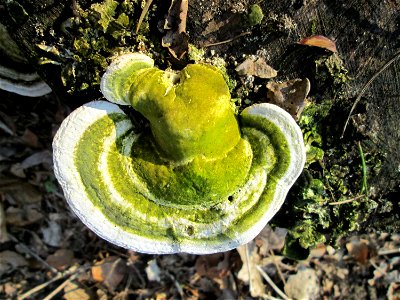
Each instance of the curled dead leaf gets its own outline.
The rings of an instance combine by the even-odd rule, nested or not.
[[[61,271],[66,269],[71,266],[74,262],[74,254],[72,250],[68,249],[58,249],[55,253],[50,255],[46,258],[46,262],[50,265]]]
[[[28,129],[26,129],[23,134],[21,138],[21,139],[26,145],[34,148],[38,148],[40,145],[38,136],[35,133]]]
[[[313,36],[304,38],[298,42],[299,44],[308,46],[312,46],[322,48],[330,51],[335,53],[337,52],[336,43],[330,39],[324,36],[320,35],[315,35]]]
[[[188,6],[188,0],[173,0],[170,7],[168,11],[168,15],[165,22],[164,28],[166,32],[162,39],[162,46],[167,47],[170,53],[177,59],[181,59],[188,50],[188,43],[189,37],[186,31],[186,25]]]
[[[116,289],[123,279],[125,275],[127,270],[125,261],[118,257],[114,256],[111,256],[97,263],[91,268],[91,272],[93,280],[98,282],[102,282],[106,285],[108,289],[112,291]]]
[[[195,267],[197,275],[207,278],[218,284],[221,290],[226,289],[228,284],[228,279],[231,273],[230,271],[232,267],[232,263],[230,261],[230,256],[229,251],[225,253],[219,253],[208,255],[199,256],[195,263]]]
[[[257,245],[260,249],[259,250],[260,255],[265,256],[269,253],[270,250],[282,250],[284,246],[287,233],[287,229],[277,227],[273,230],[268,224],[259,234],[255,239]]]
[[[387,293],[388,300],[399,300],[400,298],[400,283],[398,282],[392,282],[389,286]]]
[[[304,79],[296,79],[290,80],[283,82],[269,82],[267,85],[268,90],[267,97],[271,103],[275,104],[279,106],[287,111],[292,115],[294,119],[298,120],[305,105],[305,100],[310,90],[310,81],[306,78]]]
[[[276,77],[277,75],[277,71],[267,64],[264,58],[260,57],[256,58],[248,58],[238,66],[237,66],[235,70],[237,71],[239,75],[252,75],[257,77],[266,79]]]

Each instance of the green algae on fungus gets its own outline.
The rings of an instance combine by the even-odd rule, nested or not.
[[[102,79],[101,88],[106,99],[114,103],[103,101],[90,102],[74,111],[62,124],[53,141],[55,173],[73,210],[84,223],[101,237],[120,246],[146,253],[168,253],[185,252],[203,254],[230,250],[253,239],[279,209],[288,191],[301,172],[305,161],[305,152],[301,131],[290,115],[278,107],[270,104],[259,104],[247,108],[240,114],[238,122],[231,104],[229,90],[222,76],[214,67],[204,64],[188,65],[178,73],[162,71],[154,67],[153,60],[143,54],[132,53],[119,56],[108,68]],[[139,133],[129,118],[116,104],[131,106],[149,120],[150,126]]]

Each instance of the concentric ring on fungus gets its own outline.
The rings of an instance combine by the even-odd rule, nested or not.
[[[140,252],[157,254],[182,252],[204,254],[230,250],[253,239],[281,207],[289,190],[303,169],[305,158],[305,153],[302,133],[293,118],[283,110],[272,104],[257,104],[247,108],[236,118],[231,104],[228,88],[218,71],[207,65],[189,65],[179,73],[165,72],[153,67],[153,61],[145,55],[136,53],[122,55],[114,61],[103,76],[101,87],[104,95],[109,101],[94,101],[80,107],[64,120],[53,141],[55,173],[71,208],[86,225],[101,237],[114,244]],[[127,115],[115,103],[131,106],[149,120],[150,128],[141,132],[136,129]]]

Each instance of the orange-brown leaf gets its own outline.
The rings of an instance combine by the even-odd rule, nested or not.
[[[314,35],[316,36],[306,37],[299,41],[299,44],[304,45],[317,47],[326,49],[335,53],[337,52],[336,43],[330,39],[324,36],[320,35]]]

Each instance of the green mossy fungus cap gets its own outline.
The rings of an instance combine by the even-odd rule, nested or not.
[[[230,96],[223,78],[214,68],[204,65],[189,65],[179,73],[164,72],[154,67],[153,61],[143,54],[133,53],[118,57],[110,66],[101,82],[102,92],[109,101],[96,101],[83,105],[68,116],[61,125],[53,141],[55,174],[72,209],[85,224],[101,237],[117,245],[144,253],[170,253],[183,252],[203,254],[230,250],[253,239],[280,208],[288,191],[303,169],[305,158],[304,144],[300,129],[290,115],[278,107],[270,104],[258,104],[247,108],[239,115],[240,127],[230,104]],[[130,105],[149,120],[150,129],[139,130],[117,104]]]

